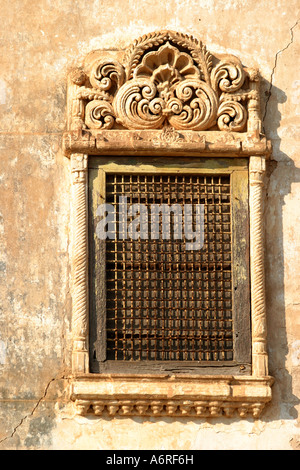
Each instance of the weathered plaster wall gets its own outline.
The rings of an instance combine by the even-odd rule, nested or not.
[[[12,2],[1,0],[0,141],[0,244],[0,449],[299,449],[300,373],[299,254],[299,183],[300,179],[299,130],[300,101],[298,68],[300,27],[296,19],[300,17],[298,0],[170,0],[164,3],[156,0],[39,0],[16,0]],[[270,371],[276,381],[273,388],[274,398],[260,420],[216,419],[206,420],[180,419],[108,419],[75,417],[65,399],[64,387],[70,364],[69,221],[69,161],[62,155],[61,138],[65,127],[66,73],[76,60],[94,49],[124,48],[143,33],[166,28],[189,33],[203,40],[211,52],[230,52],[240,57],[245,65],[259,67],[263,76],[264,120],[265,132],[272,141],[274,150],[268,169],[268,182],[265,207],[266,227],[267,304],[269,337]]]

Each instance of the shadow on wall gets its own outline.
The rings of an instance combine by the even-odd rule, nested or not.
[[[265,130],[266,135],[272,142],[273,151],[271,158],[267,163],[265,209],[265,255],[266,277],[266,295],[268,330],[269,364],[269,373],[276,379],[273,388],[273,399],[263,414],[262,419],[268,421],[276,419],[297,419],[298,413],[295,407],[300,401],[292,392],[293,378],[287,367],[287,358],[289,351],[286,320],[288,315],[286,295],[289,280],[285,275],[285,267],[289,261],[285,252],[287,246],[284,241],[286,227],[283,223],[285,200],[292,190],[292,183],[300,182],[300,168],[296,167],[294,161],[285,153],[281,150],[282,140],[278,131],[280,126],[281,116],[278,105],[287,101],[286,93],[268,82],[264,80],[262,86],[272,93],[266,92],[267,98],[264,116]]]

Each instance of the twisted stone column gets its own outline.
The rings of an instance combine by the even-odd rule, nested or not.
[[[88,372],[88,271],[88,261],[87,220],[87,166],[88,156],[83,154],[71,154],[72,188],[73,233],[72,272],[72,298],[73,302],[72,321],[72,334],[73,344],[72,367],[73,373],[79,373]]]
[[[263,216],[263,182],[265,170],[265,157],[256,156],[250,157],[249,168],[250,194],[249,198],[250,206],[250,258],[251,280],[251,304],[252,326],[252,372],[254,376],[264,377],[268,375],[267,336],[265,293],[264,256]]]

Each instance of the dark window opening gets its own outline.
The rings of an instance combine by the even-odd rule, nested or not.
[[[119,197],[126,195],[127,208],[135,204],[142,204],[147,210],[146,239],[106,240],[106,303],[107,360],[157,360],[200,361],[233,360],[232,306],[230,176],[168,175],[146,175],[142,174],[124,175],[113,174],[106,177],[106,202],[112,204],[116,209],[117,220],[121,219]],[[185,222],[185,207],[190,204],[194,208],[201,203],[204,209],[203,227],[197,227],[204,231],[203,247],[187,250],[182,227]],[[151,207],[154,203],[159,207],[171,207],[175,204],[181,205],[178,212],[162,215],[156,227],[151,226]],[[182,234],[181,239],[176,239],[178,228],[179,223]],[[159,233],[153,233],[157,228]]]

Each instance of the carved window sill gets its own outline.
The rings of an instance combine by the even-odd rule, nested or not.
[[[234,376],[224,375],[220,376],[178,375],[171,376],[161,375],[86,374],[73,377],[71,388],[71,398],[75,403],[78,414],[83,415],[93,413],[99,416],[139,416],[208,417],[230,417],[236,414],[242,418],[249,417],[258,418],[264,407],[271,399],[271,387],[274,380],[270,377]]]

